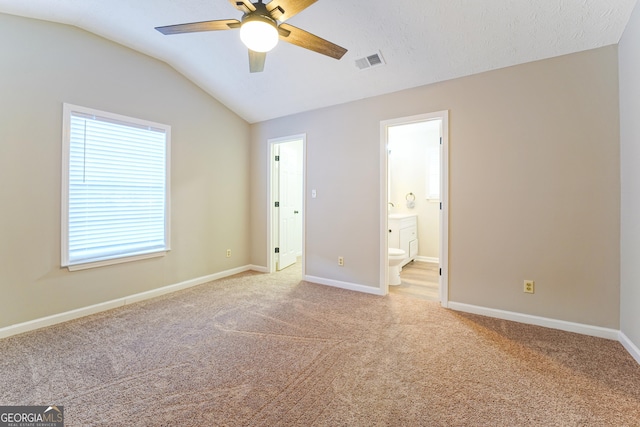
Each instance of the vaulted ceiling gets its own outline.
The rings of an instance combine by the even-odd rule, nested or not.
[[[0,0],[0,12],[74,25],[166,62],[249,122],[256,122],[504,67],[618,43],[637,0],[371,0],[365,1],[319,0],[286,22],[349,49],[340,61],[291,44],[281,42],[267,56],[263,73],[249,73],[247,50],[240,40],[238,30],[205,32],[165,36],[153,28],[158,26],[218,19],[240,19],[242,15],[228,0]],[[356,60],[379,52],[384,60],[384,65],[361,70],[356,65]]]

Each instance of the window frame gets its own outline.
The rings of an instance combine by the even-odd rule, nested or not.
[[[171,249],[171,234],[170,230],[171,216],[170,177],[171,167],[171,126],[138,118],[131,117],[67,103],[63,103],[63,115],[61,195],[61,266],[73,271],[123,263],[139,260],[165,256]],[[164,207],[164,247],[144,253],[111,255],[87,261],[70,262],[69,257],[69,202],[71,130],[71,117],[73,113],[77,113],[99,117],[133,127],[145,127],[163,130],[165,134],[165,160]]]

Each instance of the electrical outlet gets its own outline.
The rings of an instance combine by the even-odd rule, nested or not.
[[[344,266],[344,259],[341,255],[339,258],[338,256],[338,265],[340,266]]]
[[[231,249],[227,249],[226,252],[226,256],[227,258],[231,257]]]
[[[535,289],[535,282],[532,280],[525,280],[524,283],[524,292],[533,294]]]

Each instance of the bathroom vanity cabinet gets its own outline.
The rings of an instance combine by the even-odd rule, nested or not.
[[[401,265],[403,266],[409,262],[415,260],[418,253],[417,215],[413,214],[390,214],[388,220],[389,231],[388,242],[389,248],[398,248],[404,250],[407,256]]]

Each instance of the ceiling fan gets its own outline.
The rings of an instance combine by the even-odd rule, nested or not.
[[[267,52],[277,45],[278,39],[319,53],[339,60],[348,50],[301,29],[283,22],[302,11],[318,0],[272,0],[265,4],[262,0],[252,3],[248,0],[229,0],[232,5],[243,13],[241,20],[233,19],[214,20],[157,27],[155,29],[165,35],[180,34],[193,32],[216,31],[240,28],[240,37],[249,50],[249,57],[250,73],[263,72]]]

